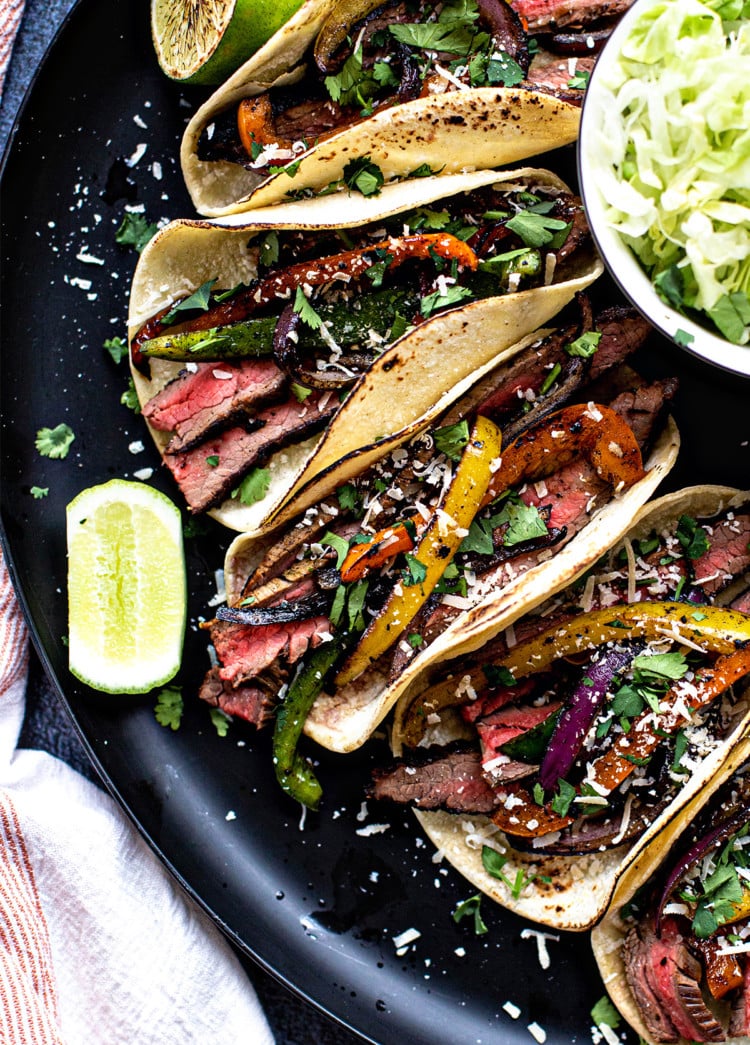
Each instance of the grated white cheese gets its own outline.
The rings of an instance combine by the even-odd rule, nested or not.
[[[529,1032],[539,1045],[543,1045],[546,1040],[546,1032],[538,1023],[534,1022],[529,1024],[527,1028]]]
[[[535,939],[537,946],[537,952],[539,963],[542,969],[546,970],[550,968],[551,962],[547,946],[547,940],[559,942],[560,938],[559,935],[551,934],[528,928],[521,930],[521,940]]]

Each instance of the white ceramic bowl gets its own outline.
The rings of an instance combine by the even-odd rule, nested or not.
[[[678,312],[662,300],[635,256],[616,231],[606,222],[604,202],[597,183],[596,165],[592,160],[598,148],[598,143],[606,125],[606,110],[601,80],[607,64],[617,60],[622,43],[648,0],[637,0],[618,25],[598,59],[585,93],[580,126],[578,161],[580,188],[590,227],[597,247],[610,274],[636,308],[660,331],[686,351],[714,365],[736,374],[750,376],[750,345],[736,345]],[[686,345],[678,332],[690,335],[693,339]]]

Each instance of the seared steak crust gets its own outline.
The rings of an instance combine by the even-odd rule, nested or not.
[[[388,800],[402,804],[412,804],[422,810],[444,810],[455,813],[490,813],[498,804],[500,799],[484,779],[479,752],[457,743],[441,748],[438,758],[430,748],[376,770],[367,796],[377,800]]]
[[[201,686],[199,693],[199,698],[229,715],[240,718],[259,729],[272,721],[276,699],[267,689],[251,684],[241,684],[235,687],[220,678],[218,666],[209,670]]]

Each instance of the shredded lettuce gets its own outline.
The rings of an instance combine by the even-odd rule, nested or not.
[[[601,136],[598,174],[608,220],[634,252],[661,292],[670,287],[669,302],[684,312],[699,311],[729,340],[742,345],[750,341],[750,0],[657,0],[646,6],[624,42],[618,60],[602,70],[601,84],[606,93],[603,109],[608,115]]]

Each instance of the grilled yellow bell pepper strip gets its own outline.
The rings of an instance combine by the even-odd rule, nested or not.
[[[596,610],[578,616],[551,628],[511,649],[497,664],[506,668],[518,679],[546,669],[555,660],[596,648],[608,642],[644,636],[651,638],[670,637],[677,641],[684,637],[708,652],[723,654],[732,653],[739,645],[750,642],[750,617],[742,613],[715,606],[697,605],[681,602],[648,602],[644,601]]]
[[[422,581],[409,585],[402,581],[394,587],[381,612],[369,625],[358,644],[337,675],[335,684],[340,687],[353,680],[393,644],[426,601],[452,560],[481,504],[492,477],[492,466],[499,458],[501,447],[501,432],[489,419],[480,416],[475,421],[441,508],[437,510],[419,539],[414,552],[414,560],[425,569]]]

